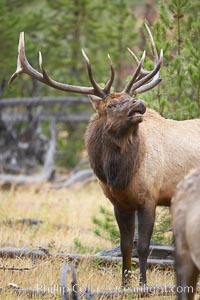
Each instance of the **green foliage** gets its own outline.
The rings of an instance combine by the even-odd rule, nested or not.
[[[83,245],[83,244],[79,238],[75,238],[74,240],[74,244],[75,248],[78,252],[83,254],[90,253],[96,253],[100,251],[101,249],[90,246],[92,247],[90,247]]]
[[[77,251],[84,254],[84,253],[88,253],[89,252],[88,249],[89,251],[88,247],[83,245],[79,238],[75,238],[74,241],[74,245]]]
[[[163,47],[164,53],[164,61],[161,72],[162,84],[153,91],[147,93],[144,98],[150,106],[154,108],[166,117],[180,120],[192,118],[196,118],[200,116],[199,106],[200,100],[200,59],[198,50],[200,46],[198,36],[200,28],[199,15],[199,10],[200,6],[199,1],[195,1],[191,2],[186,0],[171,0],[167,2],[160,1],[159,10],[159,17],[154,25],[154,38],[159,49]]]
[[[119,244],[120,235],[119,234],[119,230],[115,220],[114,213],[111,212],[105,208],[101,206],[99,210],[99,216],[94,216],[92,217],[92,221],[95,226],[94,230],[94,234],[103,239],[104,240],[110,240],[113,245],[114,246]],[[155,243],[156,242],[169,245],[170,244],[172,244],[172,233],[170,232],[171,226],[171,217],[169,213],[169,209],[164,207],[159,212],[156,216],[156,219],[153,232],[152,239]]]
[[[119,244],[119,232],[113,213],[112,213],[108,210],[105,208],[101,206],[99,210],[100,214],[100,217],[94,216],[92,217],[92,221],[95,226],[94,232],[95,234],[96,235],[106,240],[112,241],[110,242],[114,245],[115,245]]]
[[[24,0],[15,1],[0,0],[0,42],[1,46],[0,57],[0,92],[1,90],[0,96],[8,97],[17,96],[24,96],[33,94],[33,86],[35,86],[31,80],[26,80],[25,77],[10,89],[7,88],[7,82],[10,76],[16,68],[17,52],[17,46],[19,34],[20,31],[24,31],[28,33],[27,36],[27,44],[26,48],[31,62],[34,62],[33,56],[37,51],[37,45],[36,41],[39,39],[39,35],[40,31],[45,27],[45,21],[41,22],[43,6],[41,5],[41,1],[37,0],[30,6],[30,1]]]
[[[168,208],[166,207],[159,208],[159,213],[156,214],[156,221],[154,227],[152,238],[153,241],[159,243],[167,245],[172,245],[173,243],[173,238],[171,222],[171,216]]]

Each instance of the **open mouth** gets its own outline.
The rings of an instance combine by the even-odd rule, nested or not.
[[[128,119],[131,119],[135,117],[143,117],[143,114],[141,112],[137,111],[133,110],[135,111],[129,111],[128,115]]]
[[[144,114],[146,110],[146,109],[145,107],[141,108],[143,107],[138,108],[140,107],[136,108],[131,108],[133,109],[129,110],[128,115],[128,119],[131,119],[137,117],[143,117]]]

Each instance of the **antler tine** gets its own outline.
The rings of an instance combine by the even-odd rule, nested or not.
[[[15,72],[16,73],[13,73],[8,82],[8,86],[10,87],[12,83],[18,76],[18,75],[22,73],[22,71],[21,64],[18,56],[17,63],[17,68]]]
[[[93,77],[92,68],[90,62],[90,61],[84,50],[85,49],[82,49],[82,53],[85,61],[86,63],[89,79],[95,91],[95,95],[105,98],[104,97],[107,95],[104,91],[96,82]]]
[[[42,54],[39,50],[39,66],[44,78],[49,81],[51,80],[48,75],[45,69],[44,68],[43,63]]]
[[[129,93],[131,91],[132,85],[133,85],[141,70],[142,66],[144,62],[146,52],[144,50],[142,57],[140,61],[138,59],[138,65],[131,78],[123,90],[123,92]],[[128,47],[128,49],[131,54],[131,51]]]
[[[131,54],[135,61],[136,61],[137,65],[139,65],[140,61],[133,51],[129,48],[128,49],[129,53]],[[146,69],[141,68],[141,71],[140,71],[143,76],[148,74],[150,71],[144,70]]]
[[[151,32],[150,29],[146,23],[145,22],[145,26],[147,30],[150,40],[153,54],[154,56],[154,60],[156,64],[158,61],[158,55],[154,40]]]
[[[108,54],[109,63],[110,67],[110,77],[105,86],[104,90],[106,93],[107,94],[111,93],[110,92],[111,87],[115,77],[115,72],[114,68],[110,55]]]
[[[24,32],[21,32],[19,37],[18,50],[17,67],[15,73],[13,73],[12,77],[11,75],[9,82],[8,80],[8,84],[10,87],[12,83],[19,74],[23,73],[23,69],[20,58],[20,52],[23,51],[24,51]]]
[[[153,70],[148,74],[146,76],[139,80],[132,86],[131,93],[130,93],[131,95],[145,92],[145,91],[149,90],[154,87],[161,82],[161,80],[163,79],[159,78],[159,72],[161,65],[163,61],[163,50],[161,49],[160,53],[160,57],[157,64]],[[145,86],[144,83],[145,83],[151,79],[153,77],[152,81],[148,83]]]
[[[144,92],[149,90],[153,88],[161,82],[163,80],[160,78],[156,78],[158,79],[154,79],[150,82],[143,86],[142,86],[134,91],[131,95],[135,95],[140,93],[144,93]]]

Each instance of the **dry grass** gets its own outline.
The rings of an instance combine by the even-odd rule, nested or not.
[[[92,183],[84,186],[77,185],[70,189],[52,190],[49,185],[33,186],[13,188],[8,190],[1,189],[0,198],[0,221],[10,219],[15,220],[25,218],[34,218],[42,220],[44,223],[37,226],[31,226],[19,224],[10,225],[10,226],[1,223],[0,230],[0,247],[27,247],[33,249],[44,248],[49,249],[53,252],[78,253],[74,240],[78,237],[85,246],[103,249],[112,247],[111,242],[103,240],[94,235],[92,230],[94,226],[92,222],[91,217],[99,212],[99,206],[102,205],[112,210],[112,206],[104,196],[97,183]],[[60,268],[62,263],[61,259],[51,259],[40,261],[36,261],[35,266],[30,259],[0,259],[0,266],[31,267],[35,267],[28,271],[18,271],[0,270],[0,286],[6,287],[11,282],[25,288],[30,288],[45,287],[53,290],[59,287]],[[114,267],[101,267],[96,263],[82,262],[77,268],[79,286],[83,289],[88,286],[93,290],[102,289],[113,289],[120,286],[121,276],[120,266]],[[152,271],[148,271],[148,280],[149,285],[160,285],[173,284],[175,275],[171,272],[164,272],[158,269]],[[24,296],[22,297],[14,295],[7,291],[5,291],[0,294],[0,299],[12,300],[15,299],[29,299]],[[173,297],[165,297],[165,299],[176,299]],[[60,299],[60,296],[56,296],[55,299]],[[153,299],[160,299],[160,297],[156,297]],[[134,281],[134,286],[138,283]],[[51,299],[48,295],[46,299]],[[129,296],[130,300],[134,296]],[[136,270],[136,276],[139,270]]]

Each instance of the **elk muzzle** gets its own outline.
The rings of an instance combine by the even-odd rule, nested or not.
[[[128,114],[127,116],[129,120],[137,121],[135,120],[137,119],[139,123],[140,122],[143,120],[143,117],[146,111],[146,105],[144,101],[142,100],[136,100],[133,102],[133,106],[129,109]]]

